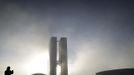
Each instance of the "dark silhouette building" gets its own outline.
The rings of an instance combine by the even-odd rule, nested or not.
[[[50,59],[50,75],[56,75],[56,71],[57,63],[57,38],[56,37],[52,37],[50,40],[50,48],[49,53],[50,57],[49,55]]]
[[[57,63],[60,65],[61,69],[61,75],[68,75],[68,65],[67,61],[68,63],[67,58],[67,38],[65,37],[61,37],[59,41],[58,40],[57,42],[57,37],[51,37],[50,42],[50,52],[49,50],[50,56],[50,75],[56,75],[56,70],[57,72],[56,66],[57,68]],[[58,62],[57,60],[57,56],[59,56]],[[58,44],[56,43],[58,42]],[[57,55],[58,54],[60,55]]]
[[[96,73],[96,75],[134,75],[134,68],[129,68],[127,69],[121,69],[109,70]]]
[[[61,75],[68,75],[68,65],[67,56],[68,58],[67,53],[67,38],[63,37],[62,37],[59,42],[59,63],[61,67]]]

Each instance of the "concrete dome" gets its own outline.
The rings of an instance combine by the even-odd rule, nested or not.
[[[109,70],[96,73],[96,75],[134,75],[134,68],[129,68],[127,69],[121,69]]]
[[[31,75],[45,75],[47,74],[39,73],[35,73],[33,74]]]

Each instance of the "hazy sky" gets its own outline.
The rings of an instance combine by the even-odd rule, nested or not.
[[[0,74],[3,75],[3,73],[6,68],[9,64],[15,71],[15,75],[29,75],[32,73],[40,72],[48,74],[49,63],[48,62],[49,58],[48,54],[49,46],[49,40],[51,36],[57,36],[58,38],[63,37],[67,37],[68,41],[68,59],[69,75],[95,75],[96,72],[106,70],[122,68],[133,68],[134,66],[134,27],[134,1],[132,0],[83,0],[71,0],[73,1],[68,0],[58,1],[42,0],[30,1],[32,0],[27,1],[25,0],[21,1],[21,0],[17,1],[13,0],[14,1],[0,1],[0,62]]]

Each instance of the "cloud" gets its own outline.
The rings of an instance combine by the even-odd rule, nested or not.
[[[7,65],[12,65],[15,70],[15,75],[26,75],[25,70],[22,70],[20,66],[21,65],[28,62],[27,60],[31,59],[34,55],[48,51],[49,37],[54,35],[58,37],[65,36],[66,36],[68,40],[69,74],[72,75],[92,75],[99,71],[118,68],[133,67],[134,67],[133,62],[134,64],[133,57],[133,46],[134,42],[132,38],[133,28],[130,23],[132,23],[130,19],[132,18],[131,16],[132,10],[130,10],[132,6],[132,4],[128,6],[129,7],[123,5],[118,2],[115,6],[115,3],[107,2],[97,3],[98,5],[96,6],[96,1],[94,2],[91,1],[91,3],[85,2],[81,4],[81,2],[76,3],[66,3],[62,4],[62,2],[52,3],[51,2],[45,5],[46,4],[35,3],[31,4],[30,2],[25,4],[27,5],[22,5],[26,3],[8,3],[0,5],[0,11],[1,9],[0,16],[0,58],[2,66],[0,67],[2,70],[0,73],[2,75]],[[130,25],[126,24],[129,22]],[[116,7],[117,9],[114,8]]]
[[[3,6],[2,11],[0,14],[1,15],[0,22],[0,36],[1,34],[0,41],[0,56],[1,64],[3,65],[1,69],[3,70],[0,73],[1,75],[3,74],[6,67],[6,66],[11,65],[15,70],[15,75],[19,74],[24,75],[23,70],[19,69],[21,68],[20,64],[21,65],[25,64],[23,62],[27,60],[32,56],[35,54],[36,55],[37,55],[43,52],[46,53],[48,52],[48,43],[49,39],[48,28],[48,22],[46,20],[44,21],[40,19],[37,15],[32,15],[32,12],[24,9],[20,6],[16,4],[12,3],[7,3],[7,4]]]
[[[101,38],[94,38],[93,40],[92,38],[90,42],[88,39],[82,39],[84,40],[79,42],[80,44],[80,45],[76,47],[78,47],[75,52],[76,52],[75,59],[70,58],[69,61],[70,59],[69,66],[69,74],[72,75],[96,75],[94,74],[100,71],[115,69],[124,68],[130,68],[134,67],[134,65],[131,63],[134,62],[132,59],[129,59],[134,55],[130,53],[126,53],[130,51],[131,51],[132,48],[128,47],[128,46],[121,48],[114,46],[112,45],[116,42],[112,41],[111,42],[109,37],[109,39]],[[128,50],[125,50],[126,49]]]

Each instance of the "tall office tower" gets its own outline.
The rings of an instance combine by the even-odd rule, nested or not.
[[[55,37],[51,37],[50,42],[50,49],[49,54],[50,52],[49,56],[50,54],[50,75],[56,75],[56,71],[57,61],[57,38]]]
[[[67,38],[63,37],[62,37],[59,42],[59,61],[61,68],[61,75],[68,75],[68,66],[67,63],[68,65],[67,61],[68,63],[67,58]]]

